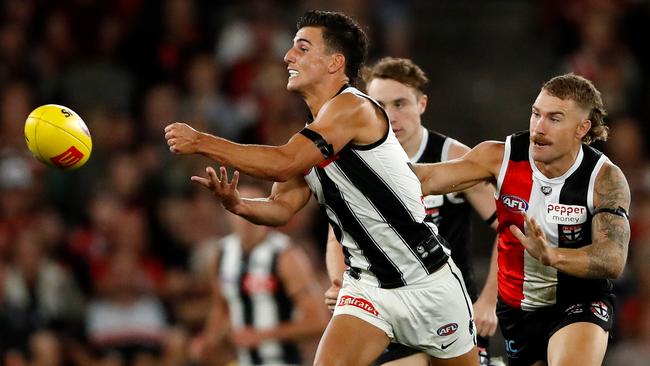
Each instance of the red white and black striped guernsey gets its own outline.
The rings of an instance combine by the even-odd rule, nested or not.
[[[435,225],[425,221],[425,209],[423,205],[420,183],[413,171],[408,157],[389,126],[386,134],[379,140],[369,145],[348,144],[333,157],[308,170],[305,174],[305,179],[328,218],[337,238],[342,244],[350,275],[366,283],[383,288],[395,288],[414,283],[438,269],[449,257],[447,250],[440,243]],[[344,87],[339,93],[351,93],[368,99],[384,112],[376,101],[352,87]],[[388,124],[388,116],[384,113],[385,120]]]
[[[586,301],[610,292],[612,288],[610,281],[605,279],[583,279],[565,274],[532,258],[510,231],[509,226],[515,224],[523,231],[524,221],[522,211],[534,218],[545,232],[549,245],[564,248],[579,248],[591,243],[591,223],[594,210],[593,196],[595,180],[600,168],[609,158],[595,149],[583,144],[575,162],[564,175],[554,178],[547,178],[535,166],[529,152],[529,131],[514,133],[506,139],[504,155],[497,183],[496,203],[499,226],[497,231],[499,239],[498,279],[499,297],[508,305],[525,310],[532,310],[551,305]]]

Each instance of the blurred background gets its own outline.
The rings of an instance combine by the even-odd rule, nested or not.
[[[223,210],[211,195],[189,181],[190,175],[201,174],[210,162],[199,157],[180,157],[170,154],[162,136],[165,124],[185,120],[195,128],[244,143],[281,144],[302,127],[307,117],[303,101],[285,90],[288,75],[282,57],[291,44],[297,18],[307,9],[339,10],[355,17],[366,29],[371,39],[370,62],[387,55],[411,58],[425,70],[431,79],[425,125],[472,146],[485,139],[503,140],[507,134],[528,128],[529,109],[543,82],[557,74],[571,71],[591,79],[603,94],[611,128],[610,141],[598,145],[626,174],[634,197],[631,212],[632,235],[626,272],[616,283],[617,309],[606,365],[646,365],[650,355],[650,171],[647,148],[650,111],[650,49],[646,41],[650,30],[650,1],[625,0],[499,0],[487,1],[455,0],[289,0],[227,1],[191,0],[3,0],[0,27],[0,365],[191,365],[190,343],[202,328],[211,302],[203,260],[217,239],[231,232]],[[82,116],[90,129],[95,147],[88,165],[78,171],[62,172],[41,165],[28,153],[23,136],[24,119],[38,104],[64,104]],[[324,268],[325,222],[313,201],[282,230],[308,252],[324,290],[328,285]],[[493,235],[477,221],[472,250],[480,279],[485,273]],[[126,315],[114,310],[110,323],[105,320],[106,311],[135,303],[146,321],[136,325]],[[127,363],[119,355],[112,357],[116,344],[137,356]],[[223,364],[233,357],[227,343],[213,364]],[[499,336],[493,339],[493,355],[504,354]],[[304,346],[307,357],[313,354],[313,342]]]

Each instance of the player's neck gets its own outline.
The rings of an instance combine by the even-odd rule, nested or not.
[[[344,85],[348,84],[347,78],[343,79],[333,79],[323,80],[321,83],[315,84],[310,88],[301,93],[303,98],[314,118],[316,118],[322,106],[334,97],[341,89]]]
[[[575,163],[579,153],[581,149],[581,145],[579,145],[568,153],[548,163],[539,161],[535,161],[535,164],[539,170],[545,177],[550,178],[554,178],[559,177],[565,174]]]
[[[249,253],[265,239],[268,234],[268,229],[260,230],[253,229],[244,233],[240,237],[242,250],[247,253]]]

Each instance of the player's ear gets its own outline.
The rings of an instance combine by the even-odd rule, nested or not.
[[[421,94],[418,99],[418,102],[417,100],[419,114],[423,114],[425,111],[427,106],[428,100],[428,96],[425,94]]]
[[[583,119],[578,125],[576,130],[576,134],[579,139],[582,140],[584,136],[588,133],[591,128],[592,122],[588,119]]]
[[[340,70],[340,69],[345,67],[345,57],[343,54],[339,53],[335,53],[331,55],[331,57],[330,62],[328,66],[328,71],[331,73],[335,73]]]

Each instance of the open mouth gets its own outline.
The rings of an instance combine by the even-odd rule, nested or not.
[[[292,70],[290,69],[288,70],[289,76],[290,79],[295,77],[299,75],[299,72],[296,70]]]

